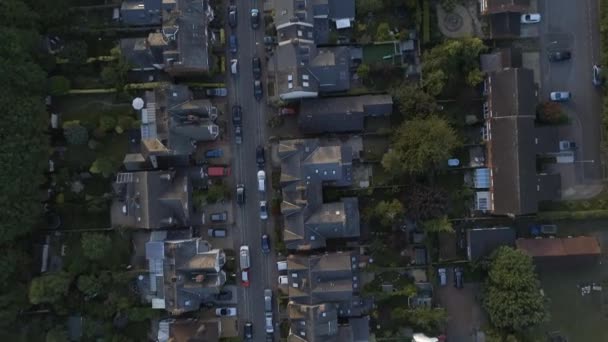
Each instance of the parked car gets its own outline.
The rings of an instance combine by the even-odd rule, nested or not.
[[[260,201],[260,219],[263,220],[267,220],[268,218],[267,206],[267,202],[265,201]]]
[[[275,45],[277,44],[277,40],[276,37],[272,36],[264,36],[263,41],[265,45],[270,46]]]
[[[237,204],[242,205],[245,203],[245,189],[243,184],[238,184],[236,188],[237,202]]]
[[[265,312],[271,312],[273,311],[272,302],[272,290],[270,289],[265,289],[264,292],[264,306]]]
[[[258,186],[258,190],[263,193],[264,191],[265,193],[265,172],[264,170],[260,170],[257,172]]]
[[[227,213],[225,210],[224,212],[212,213],[210,216],[211,223],[212,222],[225,222],[227,219]]]
[[[258,165],[258,168],[264,168],[265,160],[265,154],[264,147],[260,145],[256,148],[256,161]]]
[[[208,236],[218,238],[225,238],[227,235],[227,230],[222,228],[217,228],[213,229],[208,229]]]
[[[261,238],[261,243],[262,251],[265,253],[270,253],[270,240],[268,235],[267,234],[263,234]]]
[[[261,80],[254,80],[254,96],[259,102],[263,96],[263,92]]]
[[[259,10],[255,8],[251,9],[251,25],[253,29],[257,29],[259,26]]]
[[[230,176],[232,170],[228,167],[222,166],[211,166],[207,168],[207,176],[210,177],[221,177]]]
[[[521,15],[521,23],[525,24],[529,24],[538,23],[541,21],[541,15],[538,13],[527,13]]]
[[[567,101],[571,99],[571,93],[567,91],[555,91],[550,93],[550,98],[552,101],[559,102],[563,102]]]
[[[236,144],[241,144],[242,142],[242,129],[240,125],[239,126],[235,126],[235,140]]]
[[[245,340],[251,340],[253,337],[253,324],[250,322],[246,322],[244,328],[244,336]]]
[[[235,76],[238,74],[238,60],[236,59],[231,59],[230,62],[230,66],[231,74]]]
[[[274,329],[273,318],[272,312],[266,312],[265,315],[265,330],[267,334],[271,334],[274,333]]]
[[[241,271],[241,282],[244,287],[248,287],[250,286],[249,269],[245,269]]]
[[[216,308],[216,316],[221,317],[233,317],[237,315],[237,308],[235,307],[227,307],[223,308]]]
[[[555,62],[569,60],[571,57],[571,52],[569,51],[553,51],[548,54],[548,57],[550,61]]]
[[[253,74],[255,79],[260,79],[261,75],[261,62],[259,58],[259,57],[256,56],[252,58],[252,66]]]
[[[234,125],[240,125],[242,121],[242,109],[240,105],[233,105],[232,108],[232,120]]]
[[[232,54],[236,54],[238,51],[238,42],[237,38],[235,34],[231,34],[229,38],[229,47],[230,51]]]
[[[228,92],[226,88],[209,88],[211,89],[206,89],[206,95],[212,97],[226,97]]]
[[[229,26],[232,28],[236,28],[238,22],[237,17],[237,6],[233,5],[230,5],[229,8],[228,12],[228,16]]]
[[[205,153],[205,157],[208,158],[221,158],[223,155],[223,150],[220,148],[216,148],[218,149],[211,149],[206,151]]]
[[[250,261],[249,246],[245,245],[244,245],[240,247],[239,253],[240,266],[242,270],[248,269],[250,266]]]
[[[603,78],[601,72],[601,67],[598,65],[593,65],[592,71],[593,73],[593,77],[592,81],[595,86],[601,86],[603,83]]]
[[[454,273],[454,287],[459,288],[463,288],[463,269],[460,267],[454,267],[453,271]]]
[[[232,291],[222,291],[220,292],[214,296],[215,300],[224,301],[231,300],[233,295]]]
[[[447,273],[445,268],[439,268],[438,271],[439,282],[441,286],[445,286],[447,283]]]
[[[281,107],[278,112],[279,117],[280,116],[285,116],[298,114],[294,108],[288,107]]]

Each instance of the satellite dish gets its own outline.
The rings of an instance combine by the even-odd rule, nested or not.
[[[144,102],[142,98],[138,97],[136,97],[132,102],[132,107],[136,110],[141,110],[144,106]]]

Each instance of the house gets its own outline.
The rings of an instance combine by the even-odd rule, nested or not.
[[[520,48],[512,47],[506,48],[499,48],[493,49],[491,53],[483,54],[480,55],[481,67],[481,72],[487,73],[496,72],[508,68],[522,68],[522,52]]]
[[[304,256],[298,255],[290,255],[287,259],[287,274],[288,280],[287,289],[289,300],[295,304],[310,305],[333,303],[336,307],[338,317],[357,317],[365,315],[371,307],[371,301],[360,298],[359,294],[362,285],[359,272],[360,266],[360,256],[353,252],[338,252],[319,255]]]
[[[469,261],[475,261],[483,257],[488,257],[496,248],[503,246],[514,246],[516,237],[515,231],[509,227],[494,227],[490,228],[477,228],[466,230],[467,240],[467,256]]]
[[[169,319],[163,319],[158,324],[157,342],[206,342],[219,341],[222,331],[221,321],[218,319],[210,319],[204,320],[196,318],[173,318]]]
[[[517,239],[515,243],[518,250],[533,258],[534,262],[540,267],[550,267],[554,266],[562,268],[566,266],[576,267],[595,264],[601,255],[601,248],[596,237],[588,236],[577,236],[579,237],[556,238]]]
[[[192,223],[192,184],[187,170],[181,168],[174,170],[160,170],[142,171],[118,173],[114,184],[115,198],[111,208],[111,221],[113,226],[118,226],[145,229],[153,229],[189,227]]]
[[[147,38],[128,38],[121,40],[120,46],[123,55],[132,66],[134,71],[143,70],[163,69],[174,77],[205,74],[209,72],[211,65],[209,51],[209,40],[214,38],[209,36],[208,24],[214,17],[214,13],[207,0],[164,0],[161,7],[162,27],[159,32],[150,33]]]
[[[128,26],[151,26],[160,25],[162,20],[161,6],[164,1],[162,0],[123,0],[120,9],[120,19],[122,23]]]
[[[520,68],[509,68],[490,73],[484,83],[484,92],[487,96],[487,101],[484,105],[485,125],[482,130],[483,139],[486,143],[486,153],[488,173],[488,191],[477,191],[476,196],[476,209],[498,215],[514,216],[535,213],[541,200],[550,200],[560,198],[560,176],[552,174],[538,174],[536,168],[537,155],[551,154],[560,150],[555,127],[535,127],[537,96],[537,90],[534,83],[532,70]]]
[[[513,39],[519,37],[521,32],[521,13],[505,12],[499,13],[491,14],[487,16],[489,27],[489,38],[494,39]]]
[[[323,203],[323,185],[343,187],[352,185],[352,150],[350,146],[346,146],[337,141],[322,141],[318,139],[300,139],[279,141],[278,153],[281,163],[281,173],[280,182],[283,200],[281,204],[281,211],[284,222],[284,242],[289,250],[309,250],[323,248],[327,246],[327,240],[336,239],[357,239],[360,235],[358,199],[353,197],[343,198],[337,202]]]
[[[276,51],[276,67],[275,74],[280,99],[287,100],[316,97],[321,93],[346,91],[350,88],[351,66],[351,57],[350,50],[347,46],[323,47],[319,45],[328,44],[330,39],[330,29],[341,29],[350,27],[355,15],[355,5],[353,0],[322,0],[313,2],[302,0],[274,0],[275,17],[274,19],[277,30],[278,45]]]
[[[338,323],[338,312],[336,306],[331,303],[312,305],[306,305],[289,302],[287,309],[290,325],[289,334],[287,338],[288,342],[314,342],[318,341],[331,342],[365,342],[369,341],[369,317],[349,318],[346,324],[342,324]]]
[[[306,133],[327,133],[350,132],[359,132],[364,130],[364,121],[366,117],[388,116],[392,113],[393,105],[392,99],[390,95],[364,95],[362,96],[340,97],[334,97],[311,99],[301,102],[298,123],[301,130]]]
[[[530,6],[530,0],[479,0],[480,8],[480,13],[483,15],[499,13],[511,12],[515,12],[519,13],[526,12]]]
[[[192,93],[187,86],[170,84],[145,93],[145,106],[141,111],[141,137],[144,142],[144,155],[156,154],[170,154],[184,156],[191,155],[195,150],[198,142],[214,141],[219,135],[219,126],[213,122],[218,117],[218,109],[207,99],[193,99]]]
[[[226,283],[226,275],[222,268],[227,258],[221,249],[213,249],[208,242],[199,238],[188,238],[190,239],[158,241],[152,240],[146,243],[145,254],[149,264],[149,290],[147,297],[154,309],[163,309],[174,315],[179,315],[186,312],[198,311],[201,305],[212,296],[219,293],[221,287]]]

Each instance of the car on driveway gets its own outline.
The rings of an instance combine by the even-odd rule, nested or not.
[[[278,115],[281,116],[288,116],[297,114],[297,112],[294,108],[288,107],[281,107],[278,112]]]
[[[259,10],[255,8],[254,8],[252,9],[251,10],[251,25],[254,30],[258,28],[260,19],[259,18]]]
[[[254,97],[259,101],[263,97],[263,93],[261,80],[254,80],[254,86],[253,84],[254,90]]]
[[[265,154],[264,147],[260,145],[256,149],[256,161],[258,165],[258,168],[264,168],[265,162]]]
[[[240,105],[233,105],[232,108],[232,120],[234,125],[240,125],[242,121],[242,109]]]
[[[601,73],[601,67],[598,65],[593,65],[592,72],[593,70],[593,76],[592,81],[595,86],[601,86],[603,83],[603,79]]]
[[[231,34],[229,38],[229,44],[230,52],[234,54],[236,54],[238,50],[238,42],[237,38],[235,34]]]
[[[571,93],[567,91],[555,91],[550,93],[550,98],[552,101],[559,102],[563,102],[567,101],[571,99]]]
[[[211,222],[225,222],[227,219],[227,212],[225,211],[223,212],[212,213],[210,216]]]
[[[259,58],[260,57],[254,56],[252,59],[252,66],[253,74],[255,79],[260,79],[261,75],[261,62]]]
[[[252,322],[246,322],[244,328],[244,339],[247,341],[251,340],[253,337],[253,326]]]
[[[267,220],[268,218],[267,206],[267,202],[265,201],[260,201],[260,219],[263,220]]]
[[[226,97],[228,92],[226,88],[209,88],[211,89],[206,89],[206,95],[212,97]]]
[[[216,312],[216,316],[221,317],[233,317],[237,315],[237,308],[235,307],[228,307],[224,308],[217,308],[215,312]]]
[[[440,268],[438,269],[438,273],[439,281],[441,286],[445,286],[447,283],[447,273],[445,268]]]
[[[213,229],[209,228],[211,229],[208,229],[208,236],[218,238],[224,238],[227,236],[227,232],[226,229],[221,228],[217,228]]]
[[[463,288],[463,269],[460,267],[454,267],[453,271],[454,273],[454,287],[457,288]]]
[[[243,184],[238,184],[236,190],[237,200],[237,204],[242,205],[245,203],[245,189]]]
[[[223,155],[223,150],[220,148],[216,148],[218,149],[211,149],[206,151],[205,153],[205,157],[208,158],[221,158]]]
[[[241,144],[243,139],[242,134],[242,129],[240,125],[236,126],[235,127],[235,140],[236,144]]]
[[[241,271],[241,282],[244,287],[248,287],[250,286],[249,269],[246,269]]]
[[[550,61],[555,62],[569,60],[571,57],[571,52],[569,51],[553,51],[548,54],[548,57]]]
[[[270,240],[268,235],[267,234],[263,234],[261,238],[261,243],[262,251],[267,254],[270,253]]]
[[[238,22],[237,17],[237,7],[234,5],[230,5],[232,6],[229,6],[228,14],[228,18],[229,26],[232,28],[236,28]]]
[[[530,24],[539,23],[541,20],[541,15],[538,13],[527,13],[521,15],[521,23],[524,24]]]

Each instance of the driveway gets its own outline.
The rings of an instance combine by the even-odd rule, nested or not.
[[[539,0],[538,9],[542,16],[540,27],[540,35],[541,87],[539,97],[541,101],[548,99],[550,91],[565,90],[572,92],[572,100],[562,106],[573,122],[559,128],[560,139],[573,141],[577,144],[576,161],[572,164],[559,164],[551,171],[558,171],[562,176],[562,194],[564,199],[582,198],[595,196],[601,189],[600,182],[603,176],[603,169],[600,157],[601,121],[601,92],[592,83],[592,65],[599,62],[599,33],[598,2],[593,0]],[[571,50],[573,59],[564,62],[550,63],[547,57],[548,51]]]

